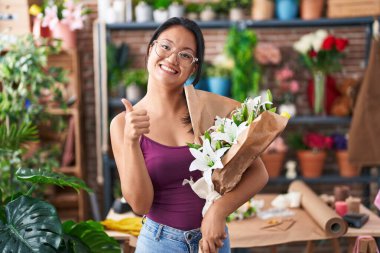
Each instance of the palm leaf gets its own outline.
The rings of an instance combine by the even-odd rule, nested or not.
[[[103,227],[100,223],[92,221],[88,221],[77,223],[71,221],[67,221],[62,224],[64,236],[62,237],[64,238],[59,249],[58,253],[64,253],[68,252],[77,253],[120,253],[121,251],[120,247],[117,241],[106,234]]]
[[[67,176],[63,174],[59,173],[45,171],[40,169],[27,169],[21,168],[16,171],[16,176],[19,181],[30,182],[36,184],[52,184],[63,187],[70,187],[74,188],[78,193],[80,189],[86,190],[88,193],[93,191],[86,185],[84,181],[76,177],[71,176]]]
[[[20,125],[15,124],[11,124],[8,130],[5,124],[1,124],[0,127],[0,146],[2,150],[1,149],[2,154],[5,150],[12,150],[11,151],[19,149],[21,144],[30,141],[37,141],[38,139],[38,131],[36,127],[36,126],[31,123],[22,122]]]
[[[0,222],[0,252],[56,252],[60,244],[62,229],[61,224],[54,207],[48,203],[43,201],[26,196],[22,196],[9,203],[5,206],[6,222]]]

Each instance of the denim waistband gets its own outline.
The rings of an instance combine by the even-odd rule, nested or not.
[[[143,220],[144,226],[151,232],[155,235],[155,239],[158,240],[162,237],[168,238],[174,240],[186,243],[196,243],[201,239],[201,235],[200,228],[195,229],[186,231],[178,229],[162,224],[156,222],[146,217]]]

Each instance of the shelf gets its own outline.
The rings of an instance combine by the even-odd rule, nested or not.
[[[369,25],[373,23],[374,17],[359,17],[357,18],[324,18],[312,20],[307,20],[297,19],[289,20],[285,21],[276,19],[263,21],[247,20],[237,22],[226,20],[219,20],[203,22],[204,21],[197,21],[197,24],[202,28],[209,29],[228,28],[235,24],[245,27],[258,28],[276,28],[311,27],[341,26],[354,26]],[[107,24],[106,27],[109,30],[149,30],[157,28],[161,24],[153,22],[137,23],[134,22],[130,23],[121,23]]]
[[[309,124],[328,125],[334,125],[332,124],[341,125],[349,125],[351,121],[351,117],[347,117],[327,116],[298,116],[294,117],[289,120],[289,124],[293,125],[300,124]]]
[[[301,180],[305,182],[306,183],[314,184],[319,183],[331,183],[329,184],[338,183],[345,183],[349,184],[360,183],[377,182],[378,179],[374,177],[368,176],[346,177],[342,177],[339,175],[323,175],[323,176],[316,178],[308,178],[298,177],[294,179],[290,179],[280,176],[281,177],[271,178],[269,179],[269,183],[272,184],[288,184],[295,180]]]
[[[347,117],[327,116],[315,116],[312,115],[308,116],[299,116],[293,117],[289,120],[289,124],[293,125],[300,124],[309,124],[328,125],[334,125],[332,124],[341,125],[349,125],[351,121],[351,117]],[[124,107],[120,99],[116,98],[110,98],[108,102],[110,109],[123,109]]]
[[[76,166],[67,166],[65,167],[61,167],[57,169],[55,169],[55,172],[66,174],[72,175],[74,176],[78,176],[78,172],[79,168]]]

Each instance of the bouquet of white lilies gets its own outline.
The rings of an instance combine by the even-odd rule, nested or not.
[[[262,100],[260,96],[253,98],[247,98],[243,104],[231,113],[231,118],[221,118],[217,115],[213,125],[201,136],[202,144],[188,144],[191,154],[196,158],[191,164],[189,170],[192,171],[199,170],[203,172],[203,176],[196,182],[185,179],[183,183],[189,183],[199,197],[206,199],[206,204],[202,212],[204,216],[211,203],[223,194],[233,189],[240,180],[241,176],[249,166],[283,130],[287,123],[288,115],[281,116],[275,113],[276,108],[272,108],[272,95],[268,89],[266,99]]]

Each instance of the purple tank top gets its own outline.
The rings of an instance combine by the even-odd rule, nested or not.
[[[182,185],[183,180],[192,177],[194,181],[198,180],[202,175],[200,171],[190,172],[189,167],[194,158],[191,154],[187,146],[172,147],[161,144],[143,135],[141,136],[140,144],[148,172],[152,181],[154,189],[154,196],[152,205],[147,217],[159,223],[182,230],[189,230],[201,227],[202,216],[201,213],[206,200],[200,198],[194,193],[189,184]]]

